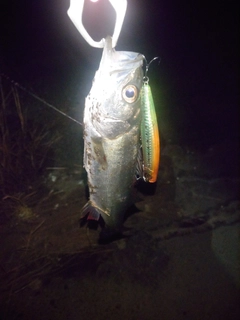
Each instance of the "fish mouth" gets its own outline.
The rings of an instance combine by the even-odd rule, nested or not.
[[[140,67],[143,65],[143,55],[136,52],[126,51],[116,51],[112,46],[112,39],[109,35],[108,37],[106,37],[103,51],[102,58],[100,63],[99,70],[107,70],[111,73],[120,72],[123,70],[126,71]]]

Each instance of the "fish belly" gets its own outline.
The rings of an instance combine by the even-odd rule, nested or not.
[[[89,214],[89,219],[97,220],[102,217],[107,227],[114,229],[118,229],[122,224],[125,212],[127,208],[131,203],[131,192],[135,177],[135,172],[139,141],[139,126],[137,125],[132,127],[131,130],[113,139],[99,136],[92,126],[85,125],[85,140],[84,144],[85,148],[84,164],[87,172],[90,199],[83,212],[84,215]]]

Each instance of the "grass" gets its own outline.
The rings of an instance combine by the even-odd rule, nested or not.
[[[9,301],[13,298],[12,294],[27,288],[41,286],[41,278],[54,270],[67,268],[72,256],[85,254],[91,248],[90,237],[84,229],[79,233],[78,222],[81,208],[85,200],[84,186],[74,183],[74,177],[68,176],[69,172],[79,171],[76,175],[81,181],[81,163],[75,164],[75,160],[82,160],[82,150],[78,142],[82,140],[80,126],[74,128],[68,118],[64,123],[65,118],[48,109],[25,92],[21,91],[15,84],[0,76],[0,224],[1,228],[0,245],[3,249],[0,253],[0,299],[9,295]],[[59,180],[47,186],[45,182],[49,177],[49,171],[55,177],[59,176]],[[65,261],[59,260],[59,256],[66,256]],[[67,181],[72,183],[70,188]],[[64,156],[72,163],[67,162]],[[74,191],[75,184],[78,189]],[[95,234],[91,237],[95,239]],[[68,172],[68,164],[70,168]]]
[[[19,93],[17,87],[11,84],[6,88],[0,76],[0,183],[1,187],[0,191],[3,196],[21,191],[26,191],[29,187],[49,163],[49,157],[52,151],[53,146],[62,136],[55,130],[58,124],[49,122],[44,124],[39,122],[38,119],[28,115],[30,106],[22,105]]]
[[[32,196],[41,183],[42,176],[46,167],[53,164],[54,145],[62,138],[57,129],[58,124],[57,121],[46,121],[49,117],[46,111],[40,109],[36,102],[25,94],[21,96],[16,85],[9,82],[0,76],[0,200],[1,204],[0,215],[5,214],[17,207],[21,211],[24,217],[24,209],[27,217],[31,212],[28,208],[29,199],[33,199]]]

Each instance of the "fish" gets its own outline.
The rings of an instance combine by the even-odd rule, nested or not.
[[[119,233],[121,229],[126,211],[132,203],[132,190],[136,177],[136,169],[138,161],[141,121],[142,117],[141,108],[141,90],[143,82],[143,56],[139,53],[127,51],[116,51],[112,46],[112,37],[106,37],[99,67],[95,74],[92,86],[88,95],[85,100],[84,119],[83,118],[84,132],[84,166],[87,174],[89,193],[89,200],[83,208],[80,222],[81,226],[90,221],[103,221],[105,234],[110,234]]]

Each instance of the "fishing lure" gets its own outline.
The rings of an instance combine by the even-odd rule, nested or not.
[[[142,111],[141,134],[143,170],[143,177],[144,181],[152,183],[156,182],[157,178],[160,160],[160,139],[158,126],[156,112],[151,90],[149,83],[149,78],[146,76],[150,63],[154,60],[158,58],[156,57],[147,64],[146,68],[146,72],[143,81],[143,85],[141,91],[141,105]]]

